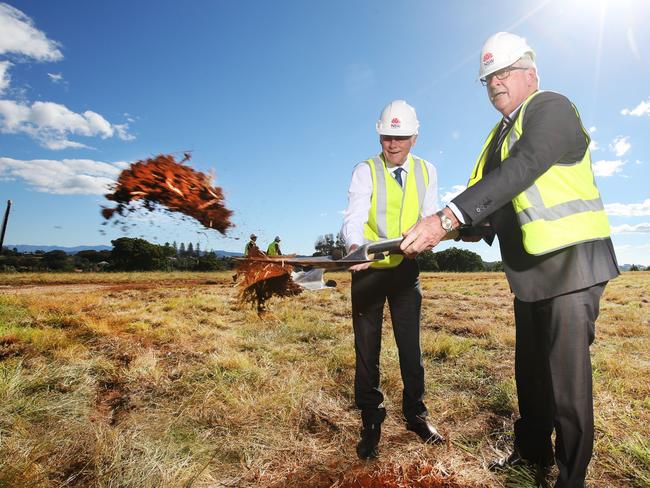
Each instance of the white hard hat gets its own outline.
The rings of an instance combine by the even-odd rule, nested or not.
[[[279,236],[276,236],[274,240],[278,242],[282,241],[281,240]]]
[[[250,236],[250,239],[256,239],[257,237],[253,232]]]
[[[535,59],[535,54],[524,38],[514,34],[506,32],[498,32],[487,39],[481,51],[479,75],[479,79],[484,78],[495,72],[513,64],[526,54],[530,55],[532,61]]]
[[[414,108],[408,104],[403,100],[394,100],[387,105],[382,111],[379,119],[376,125],[377,132],[381,135],[406,136],[416,135],[418,132],[419,122]]]

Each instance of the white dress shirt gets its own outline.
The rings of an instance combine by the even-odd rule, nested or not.
[[[353,171],[348,193],[348,206],[344,214],[343,224],[339,235],[345,244],[348,251],[353,244],[361,245],[368,241],[364,238],[364,226],[367,221],[370,208],[373,187],[371,169],[365,161],[356,165]],[[433,214],[438,210],[437,175],[435,167],[430,162],[424,161],[429,177],[420,217],[425,217]],[[399,166],[387,162],[387,168],[392,177],[395,170],[400,166],[404,170],[401,176],[403,188],[409,175],[407,164]]]

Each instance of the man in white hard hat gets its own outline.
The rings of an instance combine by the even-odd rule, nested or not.
[[[587,468],[592,454],[594,429],[593,418],[592,377],[589,347],[593,340],[600,298],[608,281],[619,274],[608,222],[592,170],[589,148],[590,138],[583,126],[576,108],[567,98],[557,93],[540,91],[534,52],[522,37],[501,31],[487,40],[481,53],[479,77],[492,104],[504,117],[490,132],[471,174],[467,189],[452,200],[448,207],[419,223],[407,234],[402,244],[405,253],[413,255],[435,246],[447,232],[460,226],[489,223],[498,237],[505,272],[513,293],[516,330],[515,370],[520,417],[515,423],[514,451],[505,459],[492,463],[492,470],[523,464],[536,465],[538,474],[543,476],[554,459],[560,471],[555,488],[584,487]],[[554,429],[556,434],[555,453],[550,439]]]
[[[381,343],[384,303],[388,301],[396,343],[399,351],[400,369],[403,382],[402,410],[407,429],[416,433],[425,443],[439,443],[444,439],[429,422],[424,401],[424,372],[420,344],[420,321],[421,299],[418,263],[413,259],[405,259],[400,255],[392,255],[379,262],[353,266],[351,294],[356,359],[355,378],[355,402],[361,413],[362,423],[361,438],[357,446],[357,455],[363,460],[377,457],[382,423],[386,415],[380,383],[379,359]],[[384,107],[376,126],[382,151],[377,155],[356,165],[349,188],[349,202],[340,234],[349,253],[365,242],[398,237],[421,217],[434,213],[437,209],[437,180],[435,166],[409,152],[416,142],[419,124],[415,110],[403,100],[395,100]]]
[[[282,253],[280,249],[279,244],[281,240],[279,236],[276,236],[272,242],[271,242],[267,248],[267,255],[270,256],[277,256],[282,255]]]
[[[256,243],[257,237],[253,232],[250,236],[250,241],[246,244],[244,252],[244,256],[249,256],[251,253],[251,251],[255,252],[260,250],[259,249]]]

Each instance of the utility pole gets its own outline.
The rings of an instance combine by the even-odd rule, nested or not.
[[[2,253],[5,234],[9,215],[12,203],[11,200],[8,200],[7,203],[6,211],[4,217],[2,227],[0,234],[0,254]]]

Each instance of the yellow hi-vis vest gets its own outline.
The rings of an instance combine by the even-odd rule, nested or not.
[[[607,238],[610,234],[610,227],[592,170],[590,152],[588,147],[582,159],[571,163],[555,163],[529,187],[513,198],[512,202],[523,237],[523,245],[528,254],[541,255],[580,243]],[[521,107],[515,122],[501,145],[501,162],[505,161],[514,145],[521,136],[524,114],[527,105],[540,91],[527,97]],[[481,179],[488,155],[488,149],[492,140],[497,134],[499,123],[489,134],[469,180],[468,187],[473,185]],[[588,144],[590,139],[586,130],[582,127]],[[579,117],[577,109],[573,107]]]
[[[272,241],[267,248],[267,255],[270,256],[275,256],[279,255],[278,250],[278,244],[276,241]]]
[[[414,159],[410,153],[405,164],[407,170],[404,190],[391,175],[382,157],[375,157],[366,161],[370,168],[372,177],[373,188],[368,219],[364,226],[364,237],[370,241],[395,238],[399,237],[419,220],[429,179],[428,171],[423,160],[419,158]],[[379,261],[374,263],[370,266],[377,268],[388,268],[398,266],[403,259],[403,255],[390,255]]]

